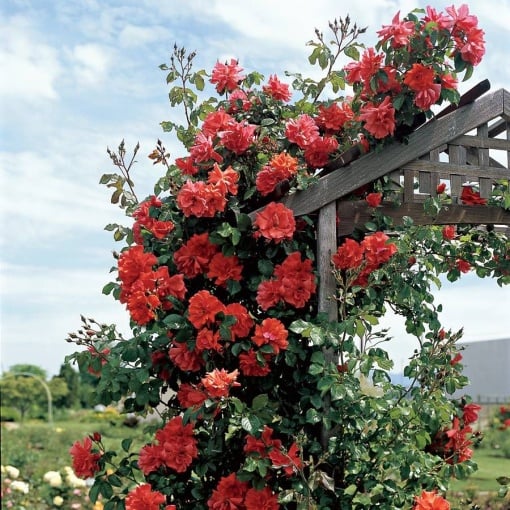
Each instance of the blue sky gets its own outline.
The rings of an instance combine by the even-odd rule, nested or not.
[[[369,46],[382,24],[389,24],[397,10],[404,14],[427,3],[412,1],[370,0],[358,1],[255,0],[247,3],[234,0],[96,0],[3,0],[0,6],[0,258],[0,306],[1,370],[20,362],[40,365],[51,374],[57,373],[65,355],[76,349],[65,341],[66,335],[80,326],[80,313],[127,329],[127,316],[121,304],[101,294],[101,287],[110,280],[109,270],[114,262],[110,252],[121,248],[102,227],[111,222],[129,223],[115,206],[109,204],[109,191],[98,184],[101,174],[111,171],[106,147],[116,148],[122,138],[130,148],[140,141],[141,147],[134,175],[139,198],[148,195],[161,170],[146,158],[159,137],[175,158],[183,153],[181,147],[158,126],[162,120],[179,120],[180,112],[170,110],[165,74],[157,67],[168,60],[174,43],[198,52],[197,68],[211,69],[217,59],[238,58],[245,69],[278,74],[283,80],[285,71],[309,73],[306,42],[313,37],[315,27],[326,30],[328,20],[348,14],[361,26],[370,27],[363,41]],[[464,340],[508,337],[508,313],[510,309],[510,289],[499,289],[495,282],[463,277],[461,282],[443,289],[437,296],[446,308],[443,316],[446,327],[465,328]],[[506,53],[510,39],[510,1],[467,2],[486,33],[487,55],[463,90],[488,77],[493,89],[510,88],[510,70]],[[394,325],[395,342],[389,347],[399,365],[412,349],[394,319],[388,318],[388,325]],[[429,2],[440,11],[453,2]]]

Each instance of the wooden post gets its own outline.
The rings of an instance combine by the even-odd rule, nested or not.
[[[327,314],[330,321],[338,320],[338,310],[336,298],[336,281],[332,272],[331,257],[335,253],[337,246],[337,221],[336,200],[322,207],[319,211],[317,230],[317,264],[319,276],[318,305],[318,311]],[[323,353],[326,364],[336,363],[337,355],[333,348],[323,348]],[[321,437],[321,441],[324,451],[327,451],[329,441],[331,432],[322,424]],[[323,408],[326,415],[329,411],[331,402],[329,395],[325,395],[324,400]]]

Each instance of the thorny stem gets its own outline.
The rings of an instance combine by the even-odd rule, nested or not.
[[[134,190],[134,184],[130,177],[129,173],[132,167],[135,162],[135,158],[137,153],[140,148],[139,142],[138,141],[133,151],[133,154],[130,161],[128,165],[126,165],[125,157],[126,153],[124,140],[122,140],[118,148],[118,155],[107,148],[107,152],[111,159],[113,163],[121,172],[136,202],[138,202],[138,199]]]
[[[331,74],[334,66],[339,57],[351,43],[367,30],[367,27],[359,28],[356,23],[350,29],[350,18],[348,14],[345,19],[345,20],[340,17],[332,22],[328,23],[334,37],[334,41],[330,41],[332,45],[337,47],[337,50],[334,56],[329,58],[329,66],[325,78],[320,81],[317,92],[312,102],[314,105],[326,86],[327,81]],[[316,29],[315,28],[315,33],[319,41],[325,46],[323,33]]]
[[[192,66],[192,62],[196,55],[194,51],[187,55],[184,48],[178,48],[176,44],[174,44],[174,51],[171,60],[172,67],[181,80],[182,85],[183,97],[186,98],[187,87],[187,83],[190,79]],[[184,99],[183,103],[186,120],[189,128],[192,124],[190,118],[189,109],[185,99]],[[176,65],[176,60],[179,67],[179,70]]]

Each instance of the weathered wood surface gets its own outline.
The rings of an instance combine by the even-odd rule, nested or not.
[[[319,213],[317,233],[317,247],[319,283],[318,294],[318,311],[327,313],[330,320],[336,321],[338,314],[338,307],[335,299],[336,293],[336,281],[331,270],[331,258],[337,248],[337,235],[336,231],[337,215],[336,206],[335,202],[332,202],[321,209]]]
[[[499,207],[487,206],[469,206],[453,204],[444,208],[434,218],[424,212],[423,203],[415,202],[413,203],[404,203],[397,207],[393,204],[384,203],[377,208],[381,213],[393,219],[395,225],[401,225],[404,216],[411,217],[416,225],[423,225],[427,224],[436,225],[461,224],[504,225],[510,226],[510,212]],[[363,199],[358,201],[337,201],[337,211],[339,218],[339,222],[336,228],[338,236],[350,235],[356,227],[362,227],[366,222],[371,220],[373,211]]]
[[[410,136],[407,144],[394,143],[386,147],[379,153],[371,153],[353,162],[348,166],[323,177],[314,185],[307,190],[287,196],[283,200],[286,206],[291,208],[296,216],[307,214],[316,211],[327,204],[345,196],[358,188],[398,169],[442,146],[449,144],[448,150],[451,164],[458,165],[458,173],[447,172],[453,177],[455,187],[461,185],[466,175],[474,175],[466,170],[469,168],[467,151],[457,139],[498,117],[502,117],[505,121],[510,121],[510,93],[502,89],[483,96],[476,101],[424,125]],[[502,139],[501,142],[490,142],[502,147],[506,151],[506,145]],[[501,133],[505,128],[498,122],[497,128]],[[488,167],[484,165],[478,165],[480,171]],[[490,166],[493,173],[497,170]],[[490,129],[494,132],[494,127]],[[461,147],[456,149],[451,147]]]

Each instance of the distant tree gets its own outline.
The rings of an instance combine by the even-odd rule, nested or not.
[[[10,373],[18,374],[27,373],[31,374],[45,381],[47,380],[47,372],[43,368],[36,365],[28,364],[17,364],[10,367],[9,370]]]
[[[65,402],[68,396],[70,396],[71,392],[66,381],[63,377],[55,376],[48,382],[48,385],[52,396],[52,400],[55,407],[69,407],[66,405],[58,405],[62,402]],[[43,403],[45,402],[41,401]]]
[[[58,377],[64,380],[67,386],[68,390],[67,394],[58,397],[53,394],[55,406],[62,408],[76,408],[80,406],[80,394],[81,380],[79,372],[74,369],[68,362],[61,365]]]
[[[46,396],[44,389],[36,379],[11,372],[7,372],[2,377],[0,381],[0,390],[2,406],[11,407],[19,411],[22,422],[27,415],[28,411],[39,404],[42,400],[43,396]]]

